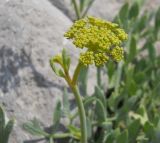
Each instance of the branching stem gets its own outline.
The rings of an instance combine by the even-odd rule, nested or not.
[[[86,118],[84,106],[81,95],[80,94],[77,86],[77,82],[81,67],[82,67],[82,64],[80,63],[79,62],[75,70],[73,77],[73,79],[71,79],[69,74],[68,71],[65,71],[66,78],[65,78],[73,93],[75,97],[76,102],[78,107],[78,111],[80,120],[81,138],[81,143],[87,143],[87,133]]]

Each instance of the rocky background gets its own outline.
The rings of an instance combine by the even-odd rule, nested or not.
[[[62,80],[56,77],[49,65],[49,60],[51,56],[60,52],[63,47],[67,47],[74,61],[77,57],[78,52],[74,50],[70,43],[63,38],[63,34],[72,23],[75,18],[75,14],[69,0],[0,0],[0,103],[5,109],[7,116],[16,118],[16,123],[12,135],[10,139],[10,143],[34,143],[30,140],[35,138],[33,137],[23,131],[21,127],[23,123],[35,117],[44,123],[47,128],[52,123],[52,114],[56,101],[61,98],[63,92],[63,88],[65,84]],[[101,17],[111,21],[123,4],[123,0],[96,0],[89,11],[89,15]],[[145,7],[150,10],[157,7],[160,3],[160,0],[148,0]],[[89,89],[93,90],[93,85],[95,81],[93,70],[90,75],[90,80]],[[74,68],[75,62],[72,62],[72,69]]]

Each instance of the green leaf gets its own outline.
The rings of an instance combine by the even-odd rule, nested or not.
[[[150,58],[151,62],[153,62],[154,61],[156,57],[156,53],[155,48],[153,44],[154,43],[149,42],[147,46],[148,50],[148,54]]]
[[[139,18],[138,18],[136,23],[134,22],[133,32],[135,32],[133,33],[137,32],[139,36],[145,29],[148,24],[148,16],[149,15],[145,14],[143,15]]]
[[[139,6],[137,2],[134,2],[134,3],[131,7],[129,11],[129,17],[130,19],[135,18],[138,16],[139,12]]]
[[[156,57],[156,51],[154,45],[153,37],[149,36],[149,37],[144,45],[140,51],[143,51],[147,49],[149,58],[150,58],[151,63],[153,63]]]
[[[62,102],[58,101],[54,110],[53,117],[53,131],[54,133],[57,129],[59,125],[62,112],[61,109],[61,103]]]
[[[120,20],[123,25],[127,25],[126,24],[128,17],[128,11],[129,7],[128,3],[125,3],[122,7],[119,12],[119,16]]]
[[[92,136],[92,121],[88,118],[86,119],[87,129],[87,134],[89,140]]]
[[[96,98],[93,96],[86,96],[83,101],[84,105],[84,106],[86,110],[87,111],[90,106],[91,106],[94,101],[96,101]]]
[[[146,74],[143,72],[141,71],[135,74],[135,78],[134,78],[137,84],[143,84],[143,82],[144,82],[146,78]]]
[[[135,58],[137,51],[137,45],[136,40],[133,36],[131,39],[129,50],[128,57],[128,62],[130,62]]]
[[[126,130],[122,132],[117,138],[117,143],[128,143],[128,131]]]
[[[136,0],[134,1],[138,3],[136,4],[138,4],[140,8],[144,5],[146,0]]]
[[[109,133],[107,134],[106,134],[104,138],[105,138],[105,143],[114,143],[115,135],[114,137],[113,133]]]
[[[95,112],[98,122],[104,122],[106,119],[106,113],[105,108],[102,102],[100,101],[102,100],[96,99],[96,105]]]
[[[119,128],[115,129],[114,131],[112,130],[108,133],[107,131],[107,134],[105,136],[105,143],[115,143],[115,141],[116,138],[120,135],[120,131]],[[118,142],[116,142],[116,143],[120,143]]]
[[[70,110],[70,106],[69,99],[69,95],[66,88],[64,88],[63,97],[63,110],[65,114],[69,116],[70,112],[69,114]]]
[[[51,60],[50,58],[50,65],[52,69],[57,76],[59,76],[59,72],[54,63],[53,57]]]
[[[128,129],[129,135],[129,143],[135,143],[136,141],[136,139],[138,135],[140,130],[140,125],[141,127],[140,122],[139,120],[135,120],[129,125]]]
[[[129,95],[135,95],[138,88],[137,85],[134,80],[131,80],[128,86],[128,91]]]
[[[63,65],[68,72],[70,65],[70,58],[67,54],[65,49],[63,47],[62,53],[62,57]]]
[[[114,90],[114,96],[117,97],[119,93],[118,94],[119,90],[119,87],[121,83],[121,79],[123,67],[124,67],[124,62],[119,62],[116,70],[114,76],[113,76],[111,81],[109,85],[110,90],[112,87]]]
[[[14,122],[14,120],[10,120],[7,124],[4,131],[3,143],[8,143],[9,137],[10,134],[13,128]]]
[[[86,111],[86,114],[89,110],[90,109],[93,107],[94,103],[96,103],[100,105],[96,105],[97,111],[98,113],[98,108],[102,108],[100,109],[104,111],[102,112],[104,112],[102,116],[106,116],[105,109],[102,102],[97,98],[94,96],[89,96],[85,97],[83,101],[84,102],[84,106]],[[97,114],[96,116],[98,116]],[[104,117],[103,118],[104,120]]]
[[[125,86],[127,93],[128,94],[131,96],[136,94],[137,89],[137,85],[133,78],[135,70],[135,67],[132,65],[131,65],[127,67],[126,65],[125,71],[126,75]]]
[[[66,51],[63,47],[62,54],[62,58],[64,66],[66,64],[67,54],[66,56]]]
[[[81,136],[81,134],[80,129],[72,125],[70,125],[67,127],[68,129],[74,137],[75,138],[79,140],[80,140]]]
[[[155,28],[157,32],[160,28],[160,6],[156,13],[155,20]]]
[[[106,130],[112,130],[112,126],[113,128],[112,123],[112,122],[108,120],[108,117],[107,120],[101,124],[101,127]]]
[[[144,126],[144,131],[147,137],[151,140],[155,138],[155,129],[153,125],[153,124],[148,121],[147,121]]]
[[[94,93],[97,98],[100,99],[103,104],[103,105],[106,109],[106,100],[104,92],[99,86],[96,86],[95,89],[95,93]]]
[[[69,70],[71,62],[71,60],[69,56],[66,60],[67,70]]]
[[[14,122],[15,121],[11,120],[5,125],[5,115],[3,110],[1,106],[0,107],[0,142],[4,143],[8,143],[10,133],[11,133],[13,126]]]
[[[0,105],[0,140],[2,140],[4,131],[5,123],[5,117],[2,107]]]
[[[60,69],[58,71],[58,75],[61,77],[65,78],[65,76],[64,72]]]
[[[131,109],[137,109],[138,107],[137,107],[138,106],[138,103],[137,102],[139,102],[140,99],[141,99],[141,95],[135,95],[130,97],[131,97],[127,100],[127,105],[128,107],[127,108],[131,110]],[[137,91],[137,93],[139,92]],[[140,90],[139,90],[140,91]],[[141,92],[140,92],[141,93]]]
[[[146,14],[141,17],[140,18],[138,25],[138,30],[139,32],[143,30],[144,30],[144,29],[146,26],[148,18],[148,16]]]
[[[83,69],[82,67],[78,78],[79,84],[79,88],[80,92],[83,97],[87,95],[87,87],[88,75],[88,71],[89,71],[88,67],[83,67]]]
[[[40,123],[35,117],[34,119],[27,123],[24,123],[23,126],[24,130],[33,135],[43,137],[41,136],[46,137],[49,136],[47,135],[49,134],[44,131],[43,130],[40,125]]]
[[[108,77],[109,77],[109,80],[111,80],[113,75],[114,75],[115,69],[115,64],[112,63],[114,62],[108,62],[106,65]]]
[[[50,65],[52,69],[56,75],[64,78],[65,76],[64,72],[63,72],[62,68],[65,66],[66,69],[66,66],[64,64],[63,66],[62,59],[64,60],[64,57],[59,56],[59,55],[56,56],[51,58],[50,61]],[[61,66],[61,68],[60,69],[55,66],[55,64],[57,64]],[[64,56],[64,52],[63,55]]]

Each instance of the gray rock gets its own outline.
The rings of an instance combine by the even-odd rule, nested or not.
[[[160,1],[158,0],[154,0],[150,1],[152,0],[147,0],[146,5],[147,9],[150,11],[154,9],[154,10],[158,8],[159,6],[160,8]]]
[[[49,60],[51,56],[61,51],[63,47],[63,34],[66,30],[71,24],[71,21],[62,14],[58,9],[54,7],[46,0],[0,0],[0,104],[2,104],[6,111],[8,116],[16,118],[16,123],[10,141],[10,143],[21,143],[26,140],[30,140],[30,136],[22,130],[21,125],[25,122],[35,117],[39,119],[47,126],[51,125],[52,121],[52,113],[55,106],[56,100],[60,99],[62,94],[64,84],[63,80],[59,79],[55,75],[52,71],[49,64]],[[73,50],[69,50],[75,60],[76,54]]]
[[[121,7],[123,4],[124,3],[123,0],[95,0],[95,1],[90,9],[88,13],[88,15],[90,15],[103,18],[107,20],[112,20],[118,12]]]
[[[49,0],[52,4],[62,11],[65,15],[71,19],[72,21],[76,19],[76,17],[73,6],[71,3],[71,0]]]
[[[124,0],[111,0],[113,1],[109,0],[94,0],[92,7],[89,9],[88,14],[89,15],[100,17],[108,20],[112,20],[113,18],[117,13],[122,5],[123,4]],[[72,20],[73,20],[77,17],[75,17],[75,12],[72,5],[71,4],[71,0],[48,0],[54,5],[58,8]]]

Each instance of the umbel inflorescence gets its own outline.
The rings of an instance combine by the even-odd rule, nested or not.
[[[119,28],[117,24],[106,21],[98,18],[92,17],[88,17],[83,19],[82,19],[75,22],[71,27],[65,34],[64,36],[69,39],[73,39],[73,44],[78,48],[86,48],[86,52],[80,54],[80,59],[79,57],[80,62],[87,66],[87,65],[94,64],[97,66],[100,66],[107,62],[110,58],[111,59],[118,62],[119,61],[123,59],[124,52],[123,47],[121,47],[123,41],[127,39],[127,35],[123,29]]]

